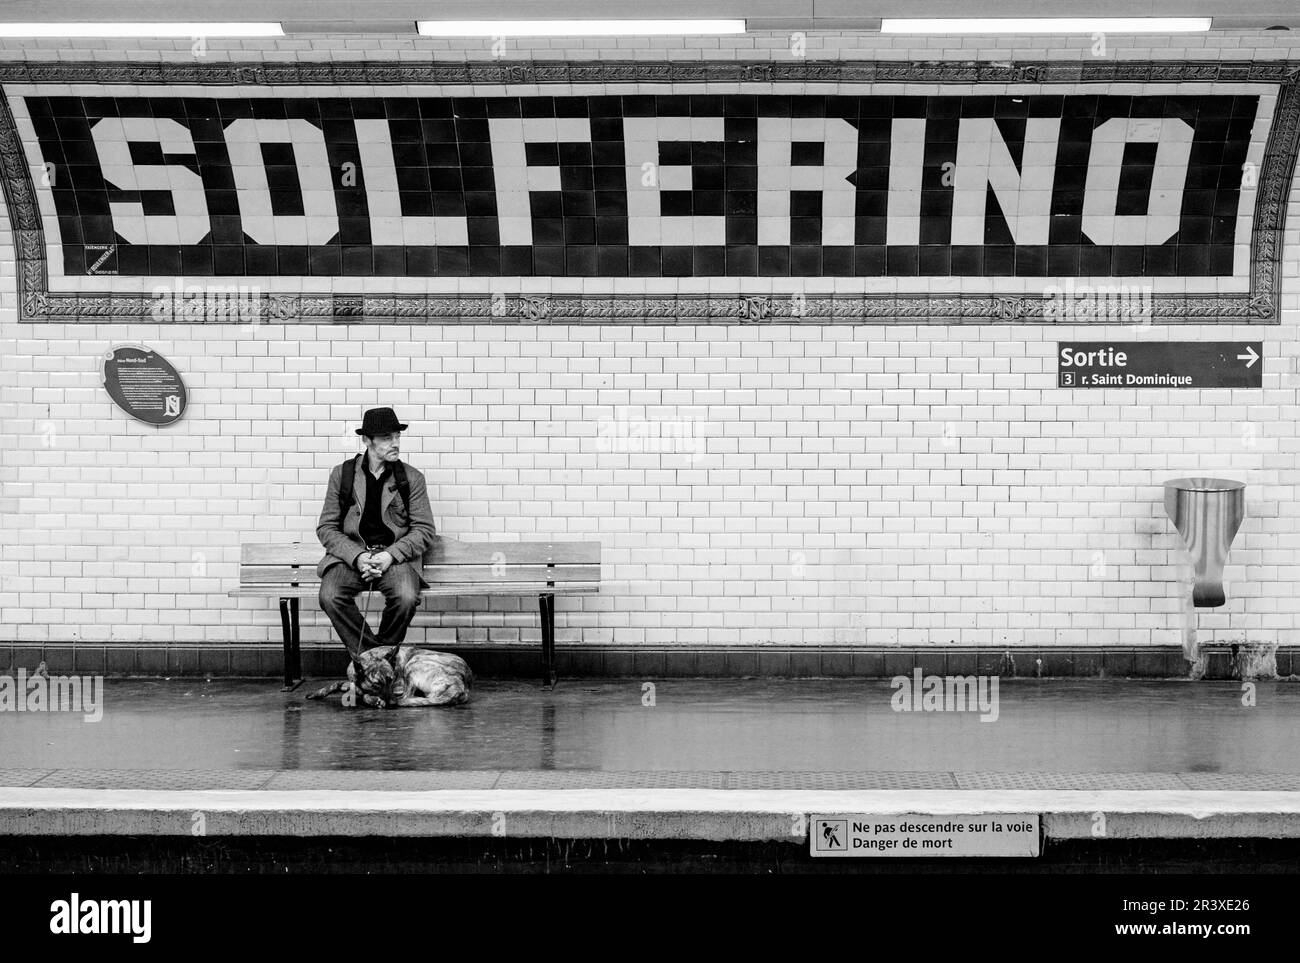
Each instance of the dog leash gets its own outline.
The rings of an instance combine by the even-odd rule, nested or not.
[[[364,640],[364,634],[367,623],[370,600],[370,595],[374,593],[373,582],[377,576],[372,576],[366,580],[369,593],[363,610],[361,635],[358,644],[358,651],[362,650],[361,645]],[[395,670],[397,665],[397,657],[402,644],[399,640],[392,648],[387,660]],[[367,546],[366,551],[370,553],[387,550],[387,546],[373,545],[375,546]]]
[[[358,653],[362,652],[362,646],[366,629],[368,625],[368,615],[372,596],[375,590],[374,583],[376,576],[371,576],[365,578],[367,595],[366,601],[362,613],[362,624],[358,644]],[[384,550],[383,546],[366,546],[366,554]]]

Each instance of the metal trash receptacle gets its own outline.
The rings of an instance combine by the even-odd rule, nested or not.
[[[1225,604],[1226,598],[1223,586],[1223,570],[1231,544],[1245,516],[1245,484],[1236,480],[1206,477],[1187,477],[1165,482],[1165,508],[1190,553],[1194,572],[1193,603],[1195,607],[1217,607]]]

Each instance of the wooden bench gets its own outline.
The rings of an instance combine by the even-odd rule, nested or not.
[[[600,579],[600,543],[582,541],[466,542],[438,535],[425,559],[423,577],[430,585],[421,596],[538,595],[542,638],[542,684],[554,686],[555,595],[598,592]],[[314,569],[325,551],[318,542],[293,542],[284,544],[242,544],[239,586],[228,595],[279,598],[284,648],[284,690],[293,689],[302,682],[299,627],[299,598],[318,598],[320,580]]]

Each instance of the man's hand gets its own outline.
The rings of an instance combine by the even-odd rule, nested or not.
[[[376,570],[378,575],[382,576],[394,562],[394,558],[386,551],[379,552],[369,555],[369,564],[372,569]]]
[[[378,576],[381,572],[375,564],[373,554],[368,552],[363,552],[357,557],[356,564],[356,569],[363,578],[368,580]]]

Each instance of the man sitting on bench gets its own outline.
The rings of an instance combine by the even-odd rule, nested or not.
[[[367,410],[357,434],[365,437],[366,450],[332,469],[316,533],[327,553],[316,568],[321,579],[319,602],[353,659],[372,647],[401,644],[420,602],[420,590],[429,586],[422,576],[423,556],[436,534],[423,474],[399,459],[400,433],[409,426],[400,423],[391,407]],[[356,596],[373,581],[386,600],[377,636],[369,627],[356,603]]]

